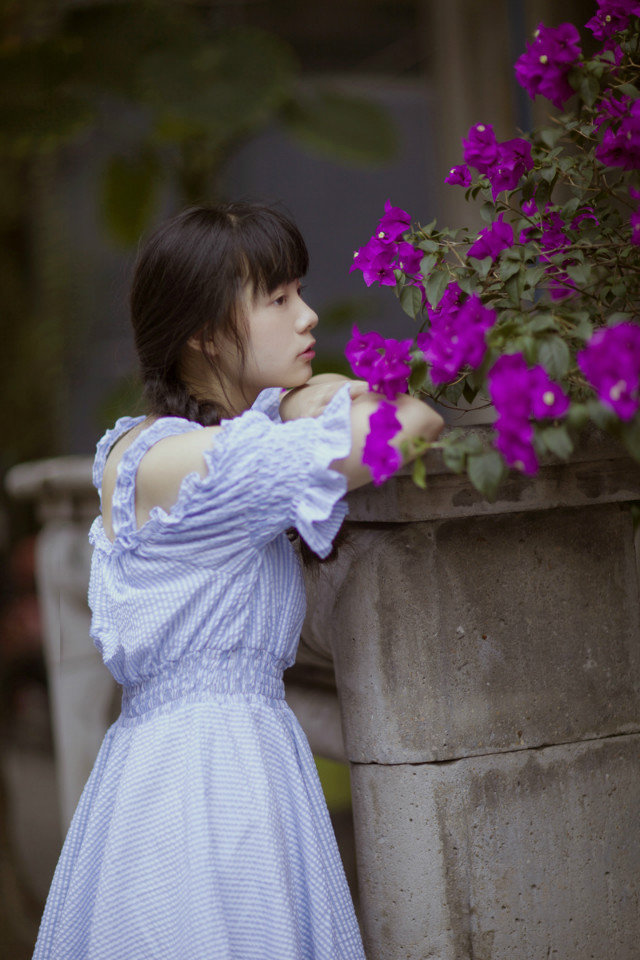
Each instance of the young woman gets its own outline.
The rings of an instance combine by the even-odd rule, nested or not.
[[[344,492],[372,479],[360,460],[369,417],[380,400],[361,383],[337,376],[311,377],[316,315],[302,300],[300,282],[308,267],[307,249],[296,227],[277,210],[253,203],[187,210],[159,228],[139,253],[130,310],[149,409],[148,416],[121,419],[98,444],[93,476],[103,508],[90,533],[94,548],[90,588],[93,639],[123,691],[121,716],[107,734],[69,830],[47,902],[35,951],[35,960],[357,960],[364,957],[355,917],[310,749],[283,697],[282,671],[293,662],[305,608],[301,569],[285,531],[293,526],[319,556],[327,555],[345,514]],[[421,401],[400,395],[396,403],[403,428],[394,443],[413,435],[436,438],[442,419]]]

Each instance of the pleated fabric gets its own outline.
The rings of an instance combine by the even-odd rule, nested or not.
[[[108,667],[123,688],[122,713],[106,736],[68,832],[43,915],[33,960],[364,960],[357,922],[315,767],[306,738],[284,699],[282,671],[293,663],[306,605],[300,566],[285,531],[294,525],[318,554],[326,555],[345,514],[345,479],[328,465],[350,450],[350,396],[343,387],[320,417],[282,423],[277,415],[279,391],[265,391],[250,411],[223,424],[206,455],[208,475],[186,477],[171,513],[156,508],[143,528],[135,529],[135,479],[139,462],[152,445],[165,437],[202,427],[180,418],[161,418],[140,434],[121,458],[113,501],[114,543],[106,537],[99,517],[91,528],[94,550],[89,596],[92,609],[92,636]],[[98,445],[93,478],[100,492],[105,461],[113,442],[141,420],[123,417]]]

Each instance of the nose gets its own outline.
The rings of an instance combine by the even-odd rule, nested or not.
[[[319,322],[318,317],[314,310],[311,308],[301,299],[301,307],[296,324],[299,332],[304,332],[312,330]]]

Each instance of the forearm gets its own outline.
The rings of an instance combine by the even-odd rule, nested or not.
[[[293,389],[284,394],[280,402],[280,414],[283,421],[309,417],[317,417],[322,413],[335,394],[347,383],[351,384],[350,391],[352,399],[367,390],[367,384],[363,381],[354,380],[339,374],[326,373],[314,376],[302,386]]]
[[[370,482],[372,478],[369,468],[362,463],[362,456],[365,442],[370,428],[369,419],[377,409],[382,399],[379,394],[367,393],[353,399],[351,411],[352,445],[349,456],[333,463],[332,467],[346,476],[349,490]],[[415,457],[402,448],[406,441],[419,437],[428,442],[436,440],[443,428],[444,422],[441,416],[424,402],[408,395],[400,395],[392,402],[402,429],[391,439],[390,444],[402,453],[404,463],[409,462]]]

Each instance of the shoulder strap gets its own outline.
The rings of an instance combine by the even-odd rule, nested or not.
[[[140,433],[123,454],[118,466],[112,504],[112,527],[116,537],[126,532],[134,532],[137,528],[135,512],[135,487],[138,467],[143,457],[153,445],[166,437],[203,428],[199,423],[176,417],[164,417],[156,421]]]
[[[137,425],[144,420],[144,416],[126,417],[120,418],[112,428],[107,431],[97,444],[92,473],[93,483],[101,497],[102,482],[106,461],[110,451],[117,441]]]

